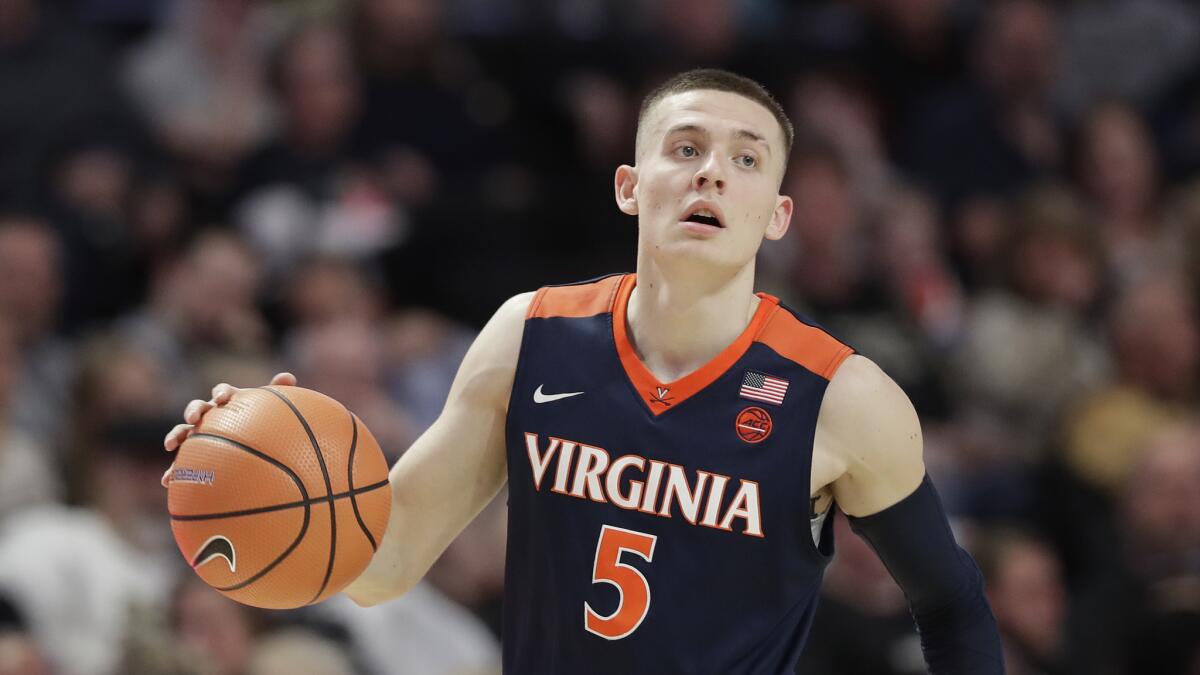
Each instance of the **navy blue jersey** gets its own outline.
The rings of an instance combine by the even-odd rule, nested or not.
[[[828,523],[819,549],[809,528],[812,449],[819,408],[830,377],[852,350],[763,293],[754,319],[737,340],[698,371],[672,383],[660,383],[638,358],[627,336],[625,309],[636,278],[627,274],[575,285],[543,288],[536,294],[527,317],[507,420],[509,519],[503,633],[506,674],[785,673],[794,667],[812,619],[831,543]]]

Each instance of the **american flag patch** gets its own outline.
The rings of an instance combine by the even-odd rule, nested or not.
[[[739,393],[741,397],[778,405],[782,405],[789,384],[787,380],[752,371],[746,371]]]

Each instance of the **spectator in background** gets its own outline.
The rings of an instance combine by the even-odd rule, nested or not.
[[[659,81],[668,73],[699,66],[733,68],[753,77],[757,74],[738,68],[739,22],[737,2],[733,0],[661,0],[647,5],[649,37],[645,41],[646,56],[643,67],[649,67],[647,81]]]
[[[134,203],[140,164],[134,142],[106,129],[79,129],[65,135],[56,147],[41,187],[44,210],[62,239],[64,284],[60,325],[65,333],[80,332],[101,321],[108,321],[139,303],[144,295],[147,266],[139,233],[132,225],[130,207]]]
[[[892,294],[892,303],[904,319],[896,323],[910,324],[918,330],[923,341],[939,349],[949,348],[960,338],[963,320],[964,300],[958,283],[945,263],[937,207],[925,193],[912,189],[897,189],[890,192],[887,202],[876,219],[873,257],[882,276],[881,284]]]
[[[1047,451],[1047,438],[1066,406],[1102,383],[1108,365],[1104,345],[1097,343],[1087,318],[1098,301],[1102,275],[1101,253],[1096,235],[1072,192],[1060,186],[1029,191],[1013,208],[1010,219],[1004,286],[977,296],[967,315],[961,343],[951,362],[952,383],[962,415],[984,420],[995,445],[1009,461],[1031,462]]]
[[[865,34],[861,39],[863,58],[862,72],[870,82],[870,89],[877,94],[882,109],[881,122],[888,125],[888,138],[893,138],[893,132],[908,127],[914,104],[939,93],[947,87],[960,86],[967,73],[969,60],[966,56],[966,33],[963,29],[960,3],[949,0],[868,0],[861,3],[865,17]]]
[[[386,381],[384,347],[377,325],[356,321],[339,322],[299,328],[287,337],[288,362],[293,363],[297,377],[305,386],[333,397],[359,416],[378,441],[391,463],[398,459],[396,453],[408,447],[416,436],[416,431],[404,411],[389,397],[384,385]]]
[[[214,0],[199,2],[175,0],[170,18],[130,54],[124,70],[125,85],[163,144],[183,163],[185,178],[196,195],[204,217],[216,217],[225,192],[229,189],[234,166],[250,149],[267,138],[274,127],[276,113],[266,85],[266,57],[277,30],[267,4],[256,0]]]
[[[847,519],[831,513],[833,539],[836,543],[836,554],[826,573],[820,601],[809,640],[795,672],[804,675],[919,675],[927,672],[920,645],[904,594],[869,545],[852,532]],[[822,550],[828,551],[828,544],[822,542]]]
[[[1127,479],[1129,471],[1150,436],[1164,425],[1185,415],[1195,402],[1197,378],[1200,373],[1200,326],[1195,301],[1178,278],[1165,273],[1134,283],[1115,300],[1109,319],[1110,340],[1115,369],[1113,380],[1102,389],[1080,401],[1066,419],[1064,428],[1065,460],[1073,473],[1085,482],[1104,493],[1115,495]]]
[[[0,149],[0,204],[28,206],[33,203],[38,175],[46,155],[61,136],[77,128],[99,125],[122,128],[131,126],[129,109],[116,84],[110,57],[92,36],[60,18],[52,4],[33,0],[7,0],[0,8],[0,93]]]
[[[165,516],[165,494],[156,483],[165,465],[159,446],[164,428],[170,428],[169,419],[140,417],[136,412],[126,411],[123,417],[111,419],[101,435],[91,438],[96,460],[87,467],[86,483],[91,489],[89,508],[48,507],[25,510],[9,519],[0,536],[0,587],[29,618],[32,633],[56,673],[63,675],[108,675],[119,670],[131,614],[139,608],[163,609],[179,561]]]
[[[867,264],[870,249],[865,235],[867,219],[844,162],[830,146],[820,144],[795,150],[783,191],[794,199],[794,209],[788,237],[775,246],[763,247],[764,269],[763,287],[786,302],[805,307],[817,319],[828,320],[858,309],[866,302]]]
[[[190,400],[193,394],[203,393],[204,387],[196,384],[196,375],[213,360],[241,356],[255,361],[264,357],[268,338],[266,323],[257,304],[261,275],[259,262],[242,241],[234,235],[218,230],[208,230],[197,234],[175,263],[157,269],[146,305],[117,322],[115,329],[118,336],[161,362],[172,376],[174,394]]]
[[[1136,460],[1119,490],[1117,546],[1109,545],[1102,555],[1094,555],[1092,561],[1101,568],[1091,575],[1080,596],[1072,628],[1072,672],[1105,675],[1109,673],[1138,673],[1187,674],[1200,640],[1200,595],[1195,590],[1200,584],[1200,425],[1194,419],[1164,429],[1139,447]]]
[[[442,593],[458,604],[468,609],[483,620],[497,638],[502,634],[502,604],[505,573],[504,562],[506,547],[508,516],[507,508],[508,496],[507,489],[503,491],[471,522],[447,548],[427,573],[426,579]]]
[[[14,606],[4,596],[0,594],[0,675],[52,675],[49,667],[25,625],[24,621]]]
[[[70,410],[70,390],[75,368],[75,355],[71,345],[56,334],[64,274],[60,240],[48,224],[33,216],[0,214],[0,315],[6,316],[15,334],[20,369],[16,386],[21,395],[13,399],[10,420],[14,427],[26,434],[39,446],[52,450],[59,457],[65,449],[64,424]]]
[[[901,132],[900,153],[903,165],[924,182],[947,204],[954,205],[977,195],[1010,194],[1062,166],[1064,148],[1052,98],[1059,75],[1058,50],[1058,18],[1052,6],[1043,0],[1000,0],[988,5],[978,23],[978,35],[973,59],[977,83],[933,98],[911,118],[911,126]]]
[[[430,584],[422,582],[400,598],[379,606],[362,608],[341,594],[312,608],[317,617],[335,622],[345,627],[352,640],[352,647],[370,675],[494,675],[500,672],[500,650],[497,640],[471,612],[450,600]]]
[[[1179,233],[1169,226],[1162,211],[1157,154],[1142,120],[1133,108],[1123,103],[1109,103],[1092,109],[1080,124],[1080,178],[1105,251],[1107,265],[1117,284],[1124,284],[1169,265],[1180,264],[1182,249]]]
[[[382,363],[378,372],[387,393],[401,408],[410,422],[414,433],[424,429],[436,418],[461,360],[474,336],[470,331],[435,312],[414,308],[388,315],[384,314],[385,297],[380,281],[361,265],[342,258],[322,257],[309,260],[294,270],[284,294],[284,313],[292,330],[323,329],[342,323],[370,325],[377,334]]]
[[[1069,113],[1078,114],[1100,100],[1116,97],[1140,105],[1153,101],[1197,56],[1197,39],[1200,35],[1200,14],[1187,0],[1158,0],[1151,2],[1136,0],[1110,0],[1100,3],[1075,0],[1064,4],[1062,16],[1063,76],[1058,84],[1059,96]]]
[[[944,406],[931,368],[936,346],[951,338],[956,329],[959,299],[957,286],[937,259],[941,243],[937,215],[920,192],[897,189],[881,202],[881,212],[873,212],[864,202],[844,161],[833,147],[819,142],[797,149],[783,191],[794,198],[794,211],[787,239],[774,246],[765,246],[761,254],[763,288],[812,316],[864,354],[870,354],[904,388],[922,413],[939,413]]]
[[[531,219],[529,225],[531,241],[538,242],[539,255],[545,255],[547,278],[562,279],[592,275],[598,276],[631,266],[630,251],[635,250],[635,229],[622,224],[619,211],[612,208],[611,182],[612,167],[625,162],[634,152],[633,142],[638,103],[630,83],[605,67],[573,69],[562,75],[550,93],[552,97],[547,108],[564,127],[563,134],[571,140],[569,146],[548,143],[545,137],[529,148],[533,165],[541,168],[539,179],[544,185],[545,203],[538,212],[546,215]],[[571,212],[572,227],[563,229],[560,213]],[[544,90],[544,81],[530,84]]]
[[[174,659],[206,675],[242,675],[246,673],[258,638],[264,633],[266,617],[263,611],[230,600],[208,586],[196,574],[186,573],[174,590],[169,610],[169,619],[173,635],[161,648]],[[302,668],[294,672],[307,671]]]
[[[319,326],[342,321],[374,322],[382,318],[387,298],[381,281],[372,275],[368,267],[343,257],[331,256],[318,256],[301,261],[291,269],[282,296],[286,321],[291,327]]]
[[[982,538],[978,549],[981,568],[988,583],[988,596],[998,622],[1005,648],[1005,664],[1008,675],[1060,675],[1067,672],[1065,658],[1065,635],[1067,611],[1067,597],[1060,564],[1049,546],[1026,533],[1019,531],[999,531]]]
[[[904,389],[919,411],[930,423],[945,417],[948,410],[942,373],[945,354],[959,339],[962,329],[965,300],[958,282],[951,273],[942,256],[941,226],[938,211],[928,194],[911,187],[896,186],[890,190],[866,230],[871,286],[876,289],[878,307],[859,319],[853,330],[856,347],[880,363]],[[936,428],[931,423],[930,433],[936,435]]]
[[[16,387],[19,364],[15,329],[4,315],[0,313],[0,527],[10,514],[24,508],[55,501],[61,497],[61,483],[59,479],[57,458],[46,448],[38,445],[13,425],[11,414],[18,393]]]
[[[474,338],[474,333],[463,326],[431,310],[412,308],[390,316],[384,326],[385,352],[388,376],[387,388],[392,397],[403,407],[417,430],[426,429],[437,417],[462,359]]]
[[[511,122],[512,104],[509,92],[489,75],[470,48],[452,38],[445,30],[445,6],[437,0],[354,0],[351,11],[353,40],[365,86],[363,138],[373,152],[369,158],[383,170],[389,184],[411,192],[407,199],[421,204],[435,197],[452,202],[464,194],[471,195],[480,188],[475,182],[506,156],[496,130]]]
[[[177,253],[176,248],[191,228],[190,213],[186,206],[186,196],[183,184],[167,167],[155,163],[145,162],[136,178],[129,207],[129,224],[145,265],[142,270],[143,282],[147,284],[159,265],[163,264]]]
[[[257,644],[244,671],[228,671],[232,675],[243,672],[247,675],[291,675],[302,672],[306,675],[356,675],[356,671],[347,656],[337,644],[305,631],[292,629],[268,635]]]
[[[871,93],[849,73],[825,69],[802,76],[792,87],[788,100],[788,108],[800,135],[833,148],[844,165],[856,194],[869,208],[880,208],[889,196],[888,190],[897,177],[885,153],[881,112]]]
[[[283,106],[283,123],[279,134],[254,152],[239,172],[238,191],[242,196],[235,207],[235,217],[247,239],[261,256],[270,272],[276,274],[289,268],[305,255],[323,253],[369,259],[387,247],[397,244],[404,235],[405,215],[396,205],[378,171],[352,155],[353,133],[360,114],[361,88],[345,33],[331,24],[308,24],[294,31],[282,44],[274,63],[274,78]],[[414,184],[404,184],[404,190],[418,189]]]

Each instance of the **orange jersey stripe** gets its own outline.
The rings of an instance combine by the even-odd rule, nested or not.
[[[555,317],[582,318],[593,316],[611,311],[614,299],[623,279],[623,275],[615,275],[589,283],[576,285],[543,287],[536,294],[531,304],[526,318],[551,318]]]
[[[780,308],[775,311],[758,337],[757,341],[761,342],[779,354],[827,380],[831,379],[842,362],[853,353],[853,349],[837,340],[822,330],[804,323],[787,311]]]

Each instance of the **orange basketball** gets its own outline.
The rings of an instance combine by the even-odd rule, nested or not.
[[[388,521],[391,500],[387,463],[374,437],[356,416],[335,400],[312,390],[285,385],[242,390],[223,406],[209,411],[179,450],[169,483],[168,504],[175,539],[184,557],[205,582],[232,599],[253,606],[277,609],[293,608],[318,602],[340,591],[363,571],[380,543]]]

